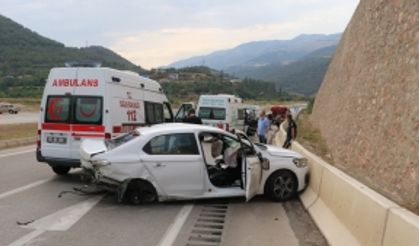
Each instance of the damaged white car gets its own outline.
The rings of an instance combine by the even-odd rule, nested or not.
[[[295,152],[268,145],[254,144],[243,134],[239,133],[235,135],[220,129],[208,126],[176,123],[168,123],[149,127],[139,128],[131,132],[108,141],[87,139],[81,143],[81,159],[82,167],[92,174],[94,182],[117,192],[119,201],[125,199],[135,204],[143,202],[188,199],[199,199],[243,196],[248,200],[258,194],[263,194],[275,201],[283,201],[291,198],[307,186],[308,178],[308,171],[307,160]]]

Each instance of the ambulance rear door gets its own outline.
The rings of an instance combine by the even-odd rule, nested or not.
[[[43,156],[53,159],[65,160],[72,159],[71,153],[69,149],[72,144],[71,130],[72,100],[71,95],[74,94],[74,89],[73,85],[77,82],[77,69],[73,68],[53,68],[50,73],[44,91],[42,102],[42,111],[40,115],[40,134],[41,152]]]
[[[73,113],[71,129],[71,142],[70,150],[72,159],[80,159],[79,149],[82,140],[88,138],[98,138],[102,139],[105,138],[104,113],[104,94],[106,85],[105,70],[96,68],[79,68],[77,73],[78,83],[74,88],[74,92],[72,98],[72,109]]]

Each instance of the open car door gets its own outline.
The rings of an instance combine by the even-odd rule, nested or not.
[[[262,173],[262,169],[260,161],[257,156],[249,156],[251,157],[246,157],[246,161],[245,165],[246,171],[245,173],[246,177],[246,201],[248,201],[256,195],[260,187],[261,183]]]
[[[250,139],[243,133],[239,131],[236,134],[240,141],[242,146],[243,153],[245,156],[245,162],[243,166],[244,169],[242,173],[244,174],[244,181],[246,192],[246,201],[248,201],[252,198],[257,194],[261,184],[262,174],[263,170],[262,169],[262,164],[260,159]]]
[[[174,121],[177,122],[182,122],[187,116],[190,109],[195,107],[194,103],[192,102],[185,102],[187,103],[183,103],[179,108],[175,116]]]

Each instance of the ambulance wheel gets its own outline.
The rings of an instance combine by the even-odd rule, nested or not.
[[[51,166],[52,169],[56,174],[61,175],[65,175],[69,173],[67,172],[69,172],[71,168],[70,167],[62,166]]]

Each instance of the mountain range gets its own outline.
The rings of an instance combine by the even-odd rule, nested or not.
[[[326,35],[320,34],[304,34],[290,40],[281,40],[259,41],[245,43],[231,49],[218,51],[202,56],[198,56],[172,63],[170,66],[177,68],[205,65],[231,75],[241,78],[248,78],[276,83],[275,88],[295,94],[314,95],[318,89],[341,35],[337,34]],[[110,50],[101,46],[94,46],[79,48],[67,47],[63,44],[40,35],[6,17],[0,15],[0,97],[37,97],[41,95],[44,84],[49,71],[52,67],[63,66],[66,61],[85,61],[89,60],[99,62],[104,66],[118,69],[135,71],[145,75],[150,73]]]
[[[242,78],[246,77],[275,82],[278,86],[287,91],[299,94],[312,95],[316,93],[319,87],[332,56],[340,39],[341,33],[327,35],[321,34],[302,34],[290,40],[282,40],[260,41],[245,43],[231,49],[217,51],[207,55],[193,57],[174,62],[167,66],[178,68],[191,66],[204,65],[211,67]]]

